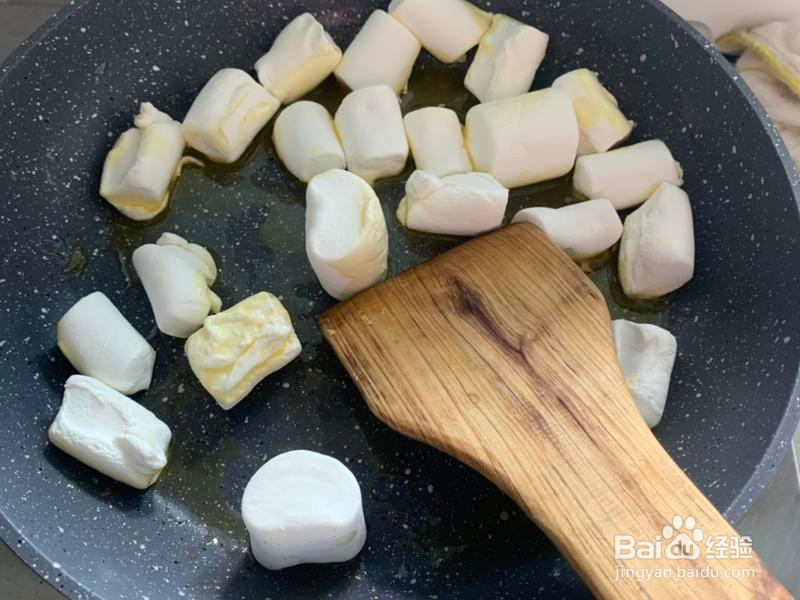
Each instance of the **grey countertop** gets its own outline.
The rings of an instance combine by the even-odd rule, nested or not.
[[[24,0],[0,0],[0,62],[6,58],[13,50],[42,24],[45,20],[62,6],[68,3],[68,0],[42,0],[38,1]]]

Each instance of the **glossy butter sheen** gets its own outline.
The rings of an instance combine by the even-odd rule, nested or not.
[[[228,410],[240,402],[263,379],[292,361],[301,352],[301,345],[295,333],[289,314],[277,298],[266,292],[260,292],[242,301],[221,313],[206,318],[203,327],[188,338],[185,345],[185,352],[193,371],[203,386],[214,398],[223,409]]]

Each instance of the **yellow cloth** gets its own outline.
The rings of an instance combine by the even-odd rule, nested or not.
[[[745,50],[751,50],[766,66],[770,72],[800,97],[800,19],[792,21],[767,23],[749,31],[737,30],[722,36],[716,40],[716,44],[724,53],[740,53]]]
[[[702,23],[711,33],[711,38],[714,39],[736,29],[747,30],[763,23],[778,21],[790,21],[794,19],[800,19],[800,1],[796,0],[660,0],[686,20]]]
[[[716,43],[725,52],[744,52],[737,62],[737,69],[770,115],[783,139],[795,164],[800,168],[800,20],[768,23],[747,31],[738,30],[720,37]]]
[[[713,39],[735,30],[748,30],[763,23],[779,21],[783,22],[800,18],[800,0],[661,0],[686,20],[703,23],[710,32]]]
[[[784,140],[792,158],[800,170],[800,0],[661,0],[685,19],[690,21],[711,37],[720,49],[728,53],[743,53],[737,62],[737,69],[770,115]]]

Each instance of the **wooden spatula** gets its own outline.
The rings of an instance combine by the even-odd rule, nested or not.
[[[693,531],[685,526],[665,532],[677,514],[705,536],[738,537],[734,530],[669,457],[639,416],[619,369],[610,331],[610,318],[603,296],[574,263],[530,224],[517,224],[469,242],[378,285],[329,310],[320,319],[321,330],[349,372],[372,411],[390,427],[448,453],[477,469],[513,498],[561,550],[596,595],[605,598],[790,598],[788,593],[755,556],[737,559],[711,557],[703,538],[692,547]],[[628,557],[632,540],[661,546],[660,558]],[[709,566],[707,577],[681,577],[678,569],[700,573]],[[635,569],[650,569],[650,581],[637,581]],[[632,536],[619,540],[615,559],[615,539],[619,535]]]

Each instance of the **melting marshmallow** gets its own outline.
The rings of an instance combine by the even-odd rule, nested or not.
[[[167,204],[170,184],[178,169],[184,147],[180,124],[148,102],[141,104],[139,113],[134,120],[135,127],[122,133],[105,159],[100,186],[100,195],[127,217],[139,221],[151,219],[163,211]]]
[[[664,182],[645,203],[626,218],[621,243],[618,268],[621,286],[627,296],[635,298],[652,298],[662,296],[677,289],[689,281],[693,277],[695,248],[694,239],[692,211],[688,196],[682,189]]]
[[[549,36],[541,31],[505,15],[496,14],[492,19],[491,26],[481,40],[477,51],[464,81],[465,87],[483,103],[518,96],[529,91],[537,70],[544,58],[548,43]]]
[[[332,170],[314,177],[309,183],[306,192],[306,251],[312,267],[324,290],[336,299],[343,300],[383,279],[387,273],[388,236],[384,217],[378,197],[369,185],[357,175],[341,170]]]
[[[57,342],[61,351],[77,371],[94,378],[124,394],[131,394],[149,387],[155,359],[155,352],[145,339],[130,324],[109,299],[102,292],[94,292],[81,299],[67,311],[57,325]]]
[[[220,312],[221,300],[209,287],[216,280],[217,268],[211,255],[204,247],[187,242],[184,238],[171,233],[164,233],[155,244],[146,244],[136,249],[132,257],[133,265],[144,287],[152,307],[159,330],[168,335],[185,338],[198,329],[210,312]]]
[[[251,548],[257,561],[268,569],[280,569],[303,563],[328,563],[349,561],[359,553],[366,541],[366,528],[359,485],[352,473],[338,460],[315,452],[297,450],[281,454],[271,459],[256,472],[247,484],[242,498],[241,513],[250,537]]]
[[[232,163],[239,159],[258,133],[279,108],[280,102],[242,70],[227,68],[219,71],[207,82],[195,99],[183,122],[182,133],[188,145],[203,153],[212,160],[223,163]]]
[[[529,222],[543,231],[553,242],[574,260],[581,260],[595,256],[607,250],[619,240],[623,230],[623,225],[616,211],[610,201],[603,199],[596,199],[565,206],[557,209],[542,207],[534,207],[521,210],[514,217],[512,222]]]
[[[66,382],[62,404],[48,431],[49,439],[54,445],[90,467],[118,481],[139,489],[145,489],[154,483],[167,463],[167,450],[171,440],[171,433],[169,427],[148,410],[134,401],[95,379],[80,375],[73,375]]]
[[[409,148],[404,129],[400,106],[394,91],[388,85],[376,85],[359,89],[348,94],[342,101],[335,115],[335,125],[340,137],[347,161],[348,169],[371,184],[378,178],[395,175],[402,171],[408,158]]]
[[[185,342],[185,352],[191,367],[200,382],[223,409],[228,410],[240,402],[264,378],[288,364],[301,352],[301,345],[295,333],[289,314],[277,298],[266,292],[260,292],[217,314],[206,318],[202,328],[190,336]]]
[[[631,392],[638,410],[650,428],[655,427],[661,420],[667,398],[671,374],[676,356],[677,344],[675,337],[668,331],[657,326],[649,324],[640,324],[625,320],[614,320],[611,325],[615,347],[623,376],[627,386]]]
[[[426,171],[440,177],[460,173],[465,173],[472,170],[470,159],[465,147],[462,127],[455,112],[451,109],[440,107],[426,107],[407,113],[404,117],[405,130],[417,170]]]
[[[441,178],[424,171],[415,171],[406,183],[406,195],[401,202],[397,211],[398,221],[411,229],[432,233],[472,236],[497,228],[501,225],[507,203],[509,192],[490,175],[483,173],[456,174]]]
[[[573,184],[577,192],[589,198],[608,198],[617,210],[623,209],[638,205],[648,198],[663,181],[680,187],[683,182],[683,172],[680,165],[676,162],[666,145],[661,140],[651,140],[603,153],[582,156],[577,159],[573,176]]]
[[[405,90],[413,68],[421,48],[419,40],[397,20],[382,10],[377,10],[372,13],[345,52],[341,62],[335,70],[336,77],[353,90],[379,84],[389,85],[398,95]]]
[[[579,130],[571,98],[566,92],[550,88],[511,98],[477,105],[470,109],[466,117],[465,136],[469,153],[475,170],[489,173],[503,185],[508,188],[518,187],[561,176],[569,172],[574,164],[579,138]]]
[[[558,77],[553,83],[553,87],[564,90],[572,95],[574,107],[581,131],[578,152],[578,156],[605,152],[628,137],[634,124],[626,118],[620,110],[616,99],[600,82],[596,74],[588,69],[577,69]]]
[[[410,30],[420,41],[423,47],[441,62],[452,63],[464,56],[468,50],[477,45],[491,25],[491,15],[464,0],[391,0],[387,11]]]
[[[342,58],[341,50],[319,22],[309,13],[304,13],[292,20],[279,34],[274,41],[269,51],[256,62],[254,68],[261,83],[268,92],[284,103],[289,103],[301,97],[313,89],[332,73]]]
[[[343,169],[347,166],[344,151],[337,136],[331,116],[322,105],[308,101],[299,101],[285,108],[278,116],[274,124],[273,139],[279,157],[290,172],[300,180],[307,183],[311,178],[318,174],[334,168]]]

